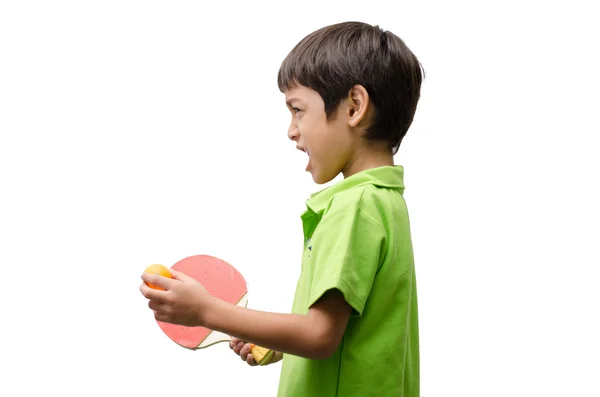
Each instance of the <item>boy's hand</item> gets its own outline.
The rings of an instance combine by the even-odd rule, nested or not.
[[[139,288],[143,296],[149,299],[148,305],[154,312],[154,316],[156,320],[169,323],[187,326],[203,326],[206,314],[210,309],[210,304],[213,302],[214,298],[199,282],[183,273],[171,269],[172,279],[149,273],[143,273],[142,278],[143,282]],[[163,291],[150,288],[146,283],[155,285],[164,289]]]
[[[254,359],[251,353],[251,344],[238,338],[232,337],[229,345],[232,350],[244,361],[251,366],[257,366],[258,364]],[[274,352],[274,354],[270,361],[266,365],[271,364],[281,360],[282,358],[282,354],[278,352]]]
[[[246,362],[251,366],[257,366],[258,364],[254,359],[254,358],[250,352],[251,350],[251,345],[244,341],[234,337],[232,337],[229,345],[232,350],[238,355],[239,355],[242,360]]]

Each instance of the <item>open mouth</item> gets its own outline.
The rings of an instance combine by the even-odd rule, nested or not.
[[[307,149],[303,151],[308,155],[309,159],[305,170],[308,171],[311,165],[310,154]]]
[[[302,147],[297,146],[297,149],[304,152],[305,153],[309,156],[309,158],[308,162],[306,166],[306,171],[308,171],[311,165],[310,154],[308,150]]]

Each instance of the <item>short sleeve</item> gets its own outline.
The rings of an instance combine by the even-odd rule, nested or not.
[[[349,305],[353,308],[352,316],[361,316],[380,265],[385,245],[385,230],[380,222],[366,211],[359,198],[353,199],[335,198],[323,215],[311,239],[311,280],[308,307],[312,305],[327,291],[331,289],[337,289],[341,291]]]

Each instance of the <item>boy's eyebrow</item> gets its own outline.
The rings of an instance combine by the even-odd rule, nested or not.
[[[294,97],[291,98],[287,100],[286,101],[286,105],[290,107],[291,107],[292,102],[298,100],[298,98]]]

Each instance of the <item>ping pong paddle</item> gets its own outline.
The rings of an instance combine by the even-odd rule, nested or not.
[[[185,258],[174,264],[171,268],[193,278],[204,286],[211,295],[232,304],[247,307],[248,293],[246,281],[238,270],[228,263],[218,258],[207,255],[193,255]],[[202,349],[223,342],[230,342],[230,336],[204,327],[189,327],[162,322],[157,320],[159,327],[172,341],[185,348],[192,350]],[[273,351],[254,345],[250,351],[258,365],[265,365],[272,357]]]

